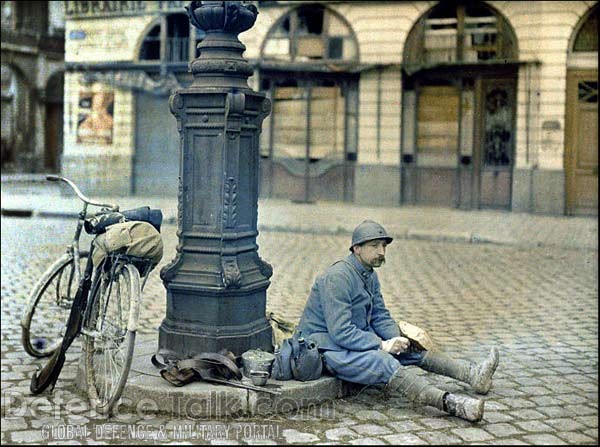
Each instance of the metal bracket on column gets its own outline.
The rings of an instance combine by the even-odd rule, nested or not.
[[[242,276],[238,266],[236,256],[221,256],[222,270],[222,278],[225,288],[238,288],[241,286]]]
[[[239,135],[241,131],[242,117],[245,107],[245,93],[228,93],[227,95],[225,107],[225,134],[230,139],[236,139]]]

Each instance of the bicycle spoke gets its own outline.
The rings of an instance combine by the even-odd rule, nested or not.
[[[91,327],[86,338],[86,363],[88,370],[89,393],[92,400],[96,402],[101,411],[108,411],[119,399],[129,371],[133,349],[133,344],[135,335],[127,330],[128,319],[131,311],[132,293],[139,293],[139,276],[134,268],[129,265],[119,265],[104,274],[108,280],[104,280],[94,298],[94,310],[90,323]]]

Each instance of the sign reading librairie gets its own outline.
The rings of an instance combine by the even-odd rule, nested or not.
[[[150,14],[164,12],[184,12],[184,6],[189,2],[183,1],[83,1],[76,0],[72,1],[65,1],[65,12],[67,19],[84,18],[92,18],[110,16],[122,16],[146,14]]]

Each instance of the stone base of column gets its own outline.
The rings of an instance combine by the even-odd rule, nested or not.
[[[159,329],[159,349],[165,348],[176,352],[185,357],[203,352],[217,352],[222,349],[226,349],[238,356],[249,349],[259,349],[269,352],[273,352],[271,327],[265,316],[266,300],[266,290],[242,291],[233,292],[228,289],[227,294],[175,289],[171,287],[167,289],[167,313]]]
[[[233,326],[208,327],[203,325],[187,325],[183,328],[181,324],[170,326],[168,321],[164,320],[159,329],[159,349],[167,349],[174,350],[184,357],[205,352],[217,352],[222,349],[226,349],[232,352],[238,357],[244,352],[251,349],[259,349],[269,352],[273,352],[272,339],[272,330],[267,320],[264,318],[245,325]]]

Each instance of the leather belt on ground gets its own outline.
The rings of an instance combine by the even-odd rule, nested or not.
[[[175,386],[183,386],[194,381],[200,380],[214,383],[223,384],[276,395],[281,395],[280,391],[270,389],[246,384],[241,382],[242,376],[241,372],[235,363],[234,356],[231,352],[223,350],[218,353],[202,353],[186,359],[180,359],[177,353],[164,349],[160,349],[151,359],[154,366],[161,369],[161,376],[170,383]]]

